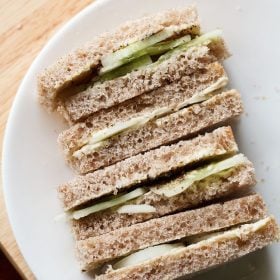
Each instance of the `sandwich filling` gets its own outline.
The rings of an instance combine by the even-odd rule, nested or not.
[[[112,196],[100,202],[98,202],[91,206],[81,209],[72,211],[69,213],[70,217],[76,220],[97,212],[105,210],[115,211],[119,213],[135,214],[140,213],[153,213],[157,211],[152,205],[144,204],[137,204],[137,199],[151,191],[157,195],[169,197],[178,195],[195,185],[193,184],[202,180],[206,180],[206,183],[202,186],[207,188],[207,180],[211,181],[213,176],[224,176],[226,172],[231,172],[236,168],[241,165],[248,163],[248,159],[242,154],[238,154],[223,160],[217,161],[195,170],[187,172],[178,178],[172,180],[160,186],[152,187],[149,189],[146,187],[140,187],[127,193],[116,196]]]
[[[209,40],[211,41],[217,39],[221,36],[221,31],[217,30],[204,34],[196,38],[192,39],[190,35],[184,35],[184,30],[187,27],[183,25],[179,27],[172,26],[164,29],[158,33],[151,36],[141,41],[135,42],[106,56],[101,59],[102,67],[99,74],[101,75],[109,72],[138,58],[147,55],[151,56],[158,55],[163,55],[158,58],[158,62],[161,62],[172,56],[174,52],[184,51],[191,47],[209,44]]]
[[[159,187],[151,188],[151,191],[159,195],[163,195],[167,197],[172,197],[177,195],[183,192],[191,186],[195,182],[206,178],[210,176],[221,172],[244,163],[247,162],[247,158],[242,154],[238,154],[227,159],[207,165],[206,167],[202,167],[187,173],[180,178],[180,182],[178,179],[175,183],[173,182],[168,183]]]
[[[196,239],[195,237],[190,239],[190,242],[186,241],[186,245],[183,243],[163,244],[151,247],[149,247],[131,254],[114,263],[112,266],[114,270],[120,269],[141,264],[149,261],[156,258],[159,258],[165,255],[175,254],[187,248],[190,249],[194,249],[203,246],[211,245],[213,242],[230,240],[231,239],[238,238],[243,235],[248,233],[257,232],[267,226],[271,220],[271,217],[268,217],[252,223],[248,223],[232,229],[221,232],[212,233],[203,235]]]
[[[132,118],[124,122],[118,123],[112,126],[93,133],[91,135],[83,145],[80,149],[76,150],[73,154],[74,157],[79,159],[85,155],[89,154],[93,152],[106,144],[106,141],[112,137],[124,132],[132,129],[136,129],[146,124],[147,122],[158,119],[164,116],[178,111],[188,106],[198,103],[202,102],[210,98],[215,94],[219,93],[219,89],[223,88],[228,82],[228,78],[225,76],[221,77],[210,86],[204,89],[203,91],[195,93],[193,96],[181,103],[172,106],[160,108],[153,111],[137,117]]]

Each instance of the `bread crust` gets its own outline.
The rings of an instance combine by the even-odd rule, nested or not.
[[[41,73],[38,78],[38,82],[39,100],[48,110],[52,110],[56,108],[57,104],[57,95],[63,90],[74,84],[79,84],[86,80],[95,73],[100,66],[100,61],[103,56],[131,43],[145,38],[160,31],[166,27],[186,24],[185,32],[192,34],[199,34],[200,30],[197,12],[195,6],[191,6],[181,9],[173,9],[155,14],[132,21],[127,22],[121,25],[112,32],[105,33],[98,36],[91,42],[73,51],[69,54],[61,58],[56,62]]]
[[[181,167],[190,165],[197,162],[208,159],[212,157],[236,152],[238,149],[232,131],[230,127],[221,127],[213,131],[189,140],[181,141],[175,144],[168,146],[163,146],[157,149],[131,157],[114,165],[96,171],[83,176],[78,176],[73,180],[58,187],[58,193],[65,209],[68,210],[81,204],[105,195],[115,194],[136,184],[147,182]]]
[[[145,248],[195,235],[202,234],[218,230],[239,224],[261,219],[266,216],[266,208],[262,198],[258,195],[252,195],[221,203],[213,204],[209,206],[197,209],[179,213],[151,220],[128,227],[125,227],[100,236],[89,238],[85,240],[78,241],[76,245],[79,259],[83,270],[88,270],[106,262]]]
[[[255,231],[244,231],[239,236],[223,238],[224,239],[215,239],[207,244],[200,246],[188,246],[178,252],[171,253],[137,265],[117,270],[113,270],[108,273],[95,277],[99,280],[116,280],[127,279],[127,275],[129,275],[129,279],[138,280],[142,279],[157,280],[162,280],[176,279],[182,276],[190,276],[194,273],[200,271],[219,265],[238,258],[245,255],[262,248],[274,242],[279,240],[279,229],[275,219],[271,217],[268,223],[263,227]]]

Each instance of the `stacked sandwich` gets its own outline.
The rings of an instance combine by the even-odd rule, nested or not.
[[[59,111],[71,127],[60,134],[58,139],[68,163],[78,174],[73,180],[59,186],[58,193],[71,224],[76,242],[77,254],[83,271],[95,270],[97,279],[173,279],[224,263],[266,246],[279,238],[279,229],[273,217],[268,215],[265,205],[260,195],[247,192],[256,183],[253,165],[244,155],[240,154],[231,129],[226,123],[242,114],[242,101],[239,93],[235,89],[227,90],[228,77],[221,63],[229,55],[219,29],[201,35],[196,8],[189,8],[167,11],[124,24],[111,33],[103,34],[87,45],[62,58],[43,72],[39,78],[39,93],[41,102],[47,109]]]

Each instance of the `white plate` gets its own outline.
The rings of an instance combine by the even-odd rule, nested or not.
[[[9,216],[16,239],[27,262],[38,279],[88,279],[89,275],[80,273],[74,256],[73,243],[69,227],[63,223],[55,223],[53,217],[62,211],[56,193],[56,186],[73,177],[72,173],[66,166],[56,143],[57,135],[63,128],[62,120],[48,114],[38,105],[36,97],[36,76],[45,67],[70,50],[89,40],[95,35],[109,29],[126,20],[171,7],[184,6],[191,2],[180,0],[155,0],[151,1],[111,0],[107,1],[97,1],[72,19],[46,46],[32,65],[19,88],[10,116],[6,131],[3,158],[4,193]],[[279,187],[280,153],[279,143],[280,135],[280,87],[279,72],[280,53],[279,18],[280,2],[276,0],[258,1],[251,0],[243,1],[202,1],[197,1],[203,27],[206,31],[220,26],[224,31],[224,35],[233,55],[226,63],[232,86],[240,90],[243,95],[246,113],[235,129],[240,148],[255,164],[260,182],[257,188],[264,196],[271,212],[280,220],[280,191]],[[273,280],[280,279],[280,245],[274,245],[266,249],[200,276],[196,279],[262,279]]]

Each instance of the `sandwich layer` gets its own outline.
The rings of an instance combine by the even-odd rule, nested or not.
[[[72,229],[76,240],[81,240],[100,235],[139,223],[155,218],[194,207],[211,200],[227,196],[235,192],[243,191],[244,190],[255,184],[255,176],[253,167],[251,163],[247,163],[236,167],[220,175],[213,175],[207,178],[194,183],[187,190],[180,194],[169,198],[162,195],[159,195],[151,191],[136,199],[131,203],[138,205],[151,205],[156,209],[156,213],[132,214],[119,213],[110,209],[95,213],[78,220],[73,219],[71,222],[72,224]]]
[[[63,90],[75,84],[80,84],[84,81],[96,75],[101,63],[101,58],[107,54],[115,51],[134,42],[143,40],[145,38],[173,26],[179,29],[183,24],[184,32],[192,35],[199,34],[199,23],[196,9],[192,6],[183,9],[174,9],[156,14],[133,21],[127,22],[120,26],[114,31],[110,33],[105,33],[97,37],[91,42],[67,55],[63,57],[51,66],[46,69],[38,78],[38,86],[40,102],[49,109],[53,109],[57,106],[56,99],[57,95]]]
[[[204,179],[208,179],[211,180],[211,176],[215,175],[217,177],[224,177],[228,176],[228,173],[232,173],[234,169],[241,165],[245,165],[249,163],[248,159],[243,154],[239,154],[217,161],[217,159],[212,162],[194,170],[180,172],[180,174],[167,179],[165,177],[165,182],[158,183],[155,185],[151,185],[147,186],[143,185],[133,190],[129,190],[117,196],[106,197],[100,202],[95,202],[91,205],[75,210],[71,213],[72,218],[79,219],[100,211],[117,208],[113,210],[122,213],[147,213],[156,212],[156,208],[148,204],[134,204],[135,199],[139,200],[143,195],[147,196],[147,192],[149,191],[155,194],[168,198],[176,196],[182,193],[193,186],[193,184],[198,182]],[[205,186],[209,183],[205,180]]]
[[[93,268],[100,264],[108,261],[128,254],[141,249],[159,244],[177,240],[194,235],[215,231],[235,225],[261,219],[265,216],[266,211],[264,203],[262,199],[259,195],[254,195],[245,197],[226,202],[222,204],[215,204],[195,210],[187,211],[137,224],[129,227],[121,228],[107,234],[82,240],[77,242],[78,257],[82,265],[82,270],[88,270]]]
[[[213,90],[216,90],[226,85],[228,79],[224,70],[221,64],[217,62],[205,66],[207,67],[188,76],[185,76],[177,82],[169,84],[154,91],[146,93],[110,108],[98,111],[93,115],[87,118],[85,122],[81,122],[62,132],[59,136],[58,141],[63,150],[64,154],[69,157],[79,148],[91,138],[95,133],[105,129],[109,130],[118,125],[127,123],[129,120],[148,115],[163,108],[171,107],[172,108],[189,100],[195,96],[202,96]]]
[[[154,148],[177,141],[183,138],[188,138],[213,126],[229,120],[240,115],[243,110],[240,94],[235,90],[231,90],[217,95],[201,103],[193,105],[174,113],[158,119],[150,121],[144,125],[117,135],[103,141],[96,143],[92,150],[91,145],[87,146],[86,152],[82,151],[79,157],[72,156],[68,163],[80,174],[84,174],[102,167],[114,164],[114,163]]]
[[[100,83],[95,83],[84,90],[66,99],[62,104],[60,110],[63,114],[65,118],[75,122],[83,120],[92,114],[102,109],[108,108],[145,93],[150,92],[171,83],[176,83],[183,77],[187,76],[201,69],[203,69],[210,63],[224,58],[228,55],[223,42],[221,38],[217,43],[210,43],[206,46],[200,46],[192,47],[185,51],[183,51],[158,64],[157,63],[146,66],[120,77]]]
[[[196,243],[155,258],[143,262],[138,264],[115,270],[111,269],[106,274],[95,277],[99,280],[105,280],[115,279],[113,280],[127,279],[127,274],[132,279],[150,279],[154,280],[171,279],[175,279],[186,275],[191,276],[193,273],[219,265],[235,259],[262,248],[278,240],[279,240],[279,229],[274,218],[268,217],[256,222],[252,224],[246,224],[241,226],[236,229],[230,230],[205,239]]]
[[[114,194],[140,183],[157,178],[177,169],[200,161],[223,155],[235,153],[238,149],[230,127],[222,127],[210,132],[190,140],[181,141],[175,144],[168,146],[164,146],[129,158],[116,164],[83,176],[78,176],[73,180],[68,183],[62,185],[58,188],[59,196],[64,206],[65,210],[69,210],[75,207],[94,199],[97,199],[105,195]]]

